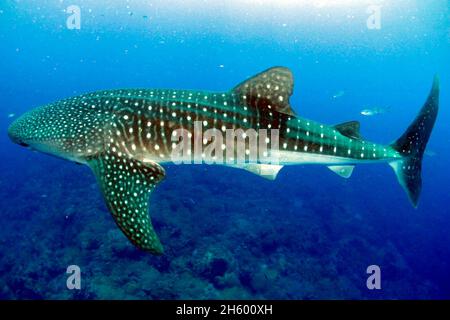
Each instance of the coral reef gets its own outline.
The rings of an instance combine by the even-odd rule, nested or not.
[[[87,168],[32,154],[33,166],[24,166],[19,180],[14,172],[5,173],[0,194],[3,205],[3,227],[0,231],[0,298],[7,299],[295,299],[349,298],[355,299],[448,297],[448,292],[423,274],[420,268],[411,264],[417,251],[424,249],[409,237],[396,236],[392,231],[400,225],[395,220],[389,228],[387,217],[376,214],[383,211],[370,197],[364,202],[350,201],[359,193],[338,179],[329,178],[324,170],[318,169],[286,168],[275,182],[268,181],[239,170],[211,166],[167,167],[167,178],[156,190],[151,199],[151,215],[167,252],[162,256],[153,256],[138,250],[130,244],[115,225],[104,205],[94,179]],[[381,265],[383,272],[383,291],[371,291],[366,288],[366,267],[372,264]],[[66,267],[73,264],[79,265],[82,273],[82,289],[71,291],[66,288]],[[323,175],[323,189],[313,190],[307,183]],[[414,226],[404,226],[400,230],[412,232]],[[439,253],[448,257],[448,250]],[[41,173],[52,171],[52,176]]]

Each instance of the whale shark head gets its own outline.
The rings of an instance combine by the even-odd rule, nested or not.
[[[10,138],[14,143],[39,151],[55,155],[59,154],[62,148],[63,141],[60,134],[58,134],[58,129],[61,125],[57,119],[51,115],[51,108],[47,107],[41,107],[26,113],[21,116],[11,124],[8,130],[8,134]]]
[[[163,248],[153,228],[148,211],[148,198],[150,193],[165,176],[165,171],[159,164],[151,161],[143,162],[132,157],[140,151],[135,144],[131,150],[134,154],[126,153],[127,143],[137,137],[130,133],[142,133],[126,120],[134,121],[137,117],[132,117],[130,109],[122,110],[123,105],[129,102],[134,91],[117,90],[92,93],[60,101],[37,108],[23,115],[10,125],[8,132],[10,139],[17,144],[42,152],[79,163],[88,165],[94,172],[107,205],[117,224],[127,237],[137,246],[143,250],[158,254],[163,253]],[[144,121],[147,130],[149,121]]]
[[[23,122],[23,121],[22,117],[13,122],[8,129],[8,135],[11,141],[24,147],[29,147],[28,140],[22,132]]]
[[[15,143],[28,148],[62,158],[73,161],[84,163],[86,157],[102,150],[104,136],[102,132],[104,128],[104,121],[102,121],[107,113],[91,101],[87,104],[86,99],[78,98],[72,98],[37,108],[22,115],[11,124],[8,130],[8,134],[11,140]]]

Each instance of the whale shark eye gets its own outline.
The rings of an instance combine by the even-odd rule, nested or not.
[[[19,145],[25,147],[29,147],[29,145],[23,142],[20,142]]]

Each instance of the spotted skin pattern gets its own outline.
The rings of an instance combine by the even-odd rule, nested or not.
[[[215,129],[224,134],[228,129],[241,130],[277,129],[279,133],[278,149],[259,156],[250,167],[238,166],[264,176],[262,168],[276,155],[279,166],[268,166],[276,174],[281,166],[305,163],[318,163],[326,165],[341,176],[349,177],[354,165],[363,162],[387,162],[393,164],[398,175],[408,158],[415,168],[420,165],[422,155],[437,113],[436,89],[429,99],[429,106],[424,108],[416,121],[419,125],[424,123],[423,117],[427,117],[426,125],[420,127],[421,133],[414,127],[406,132],[402,139],[417,142],[417,148],[407,148],[407,152],[398,144],[385,146],[363,140],[359,134],[359,123],[353,121],[335,126],[328,126],[295,116],[288,101],[293,91],[293,78],[289,69],[275,66],[243,82],[228,92],[215,92],[163,89],[131,89],[99,91],[63,100],[32,110],[15,121],[9,128],[9,136],[16,143],[69,160],[88,165],[96,176],[108,208],[118,226],[132,243],[143,250],[156,254],[163,253],[163,248],[153,227],[148,212],[148,196],[165,175],[162,164],[171,162],[172,149],[177,145],[172,141],[175,130],[184,129],[193,133],[196,123],[201,123],[203,130]],[[268,145],[274,145],[269,136],[263,141]],[[417,188],[405,182],[406,188]],[[227,148],[224,144],[222,150],[226,156]],[[203,158],[202,161],[211,163],[211,159]]]

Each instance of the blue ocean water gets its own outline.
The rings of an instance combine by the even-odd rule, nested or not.
[[[300,299],[419,299],[450,298],[450,169],[450,120],[449,101],[450,14],[448,1],[400,1],[304,0],[183,1],[3,0],[0,5],[0,117],[1,134],[0,189],[1,216],[0,241],[0,299],[234,299],[251,298]],[[263,70],[276,65],[288,66],[294,74],[295,84],[291,104],[298,115],[328,124],[356,120],[361,122],[361,134],[369,140],[388,144],[401,135],[423,105],[435,74],[439,74],[441,84],[440,111],[423,163],[423,189],[418,209],[412,207],[389,166],[382,164],[358,166],[350,180],[343,179],[321,166],[284,167],[275,181],[268,181],[241,170],[211,166],[166,166],[166,178],[151,195],[150,210],[154,225],[166,250],[165,255],[156,257],[140,251],[132,246],[115,225],[103,202],[94,177],[88,168],[21,148],[8,140],[7,127],[17,116],[37,106],[82,93],[103,89],[126,88],[180,88],[222,91]],[[82,290],[68,290],[66,269],[70,264],[81,267]],[[381,290],[369,290],[366,285],[369,265],[379,265],[381,272]],[[81,29],[69,29],[66,24],[71,4],[80,7]],[[370,29],[367,24],[371,5],[379,6],[380,28]],[[362,109],[381,110],[380,114],[365,116],[361,114]]]

